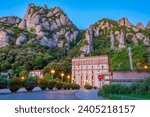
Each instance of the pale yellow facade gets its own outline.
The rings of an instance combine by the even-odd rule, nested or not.
[[[104,79],[109,79],[112,78],[111,66],[109,60],[108,56],[96,56],[92,57],[81,57],[73,58],[72,61],[72,74],[73,82],[77,83],[78,84],[82,87],[87,83],[93,86],[100,87],[100,82],[98,78],[98,75],[104,75]],[[111,83],[109,82],[105,82],[104,80],[101,82],[101,86],[105,84]]]

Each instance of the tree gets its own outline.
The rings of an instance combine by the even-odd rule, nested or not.
[[[37,66],[34,68],[40,68],[44,67],[43,64],[43,57],[41,56],[36,56],[34,62],[35,62],[35,66]]]
[[[93,50],[92,55],[94,56],[105,55],[110,53],[111,52],[110,45],[110,40],[106,37],[104,35],[100,35],[102,36],[99,36],[95,38],[91,41],[93,41]]]
[[[28,76],[28,71],[26,70],[24,70],[20,72],[19,76],[22,77],[27,78]]]
[[[46,73],[44,77],[45,80],[52,80],[52,76],[50,74]]]

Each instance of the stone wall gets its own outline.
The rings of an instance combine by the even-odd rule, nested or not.
[[[144,78],[150,76],[150,72],[113,72],[113,78],[118,78],[116,79],[123,78]]]

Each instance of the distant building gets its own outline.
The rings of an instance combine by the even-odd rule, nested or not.
[[[42,70],[32,70],[34,71],[30,71],[29,76],[36,76],[40,77],[44,75]]]
[[[101,87],[100,86],[100,82],[98,78],[99,75],[103,75],[104,77],[104,79],[110,79],[112,78],[111,66],[109,60],[108,56],[105,55],[103,56],[84,57],[80,57],[74,58],[72,60],[72,77],[74,81],[75,82],[81,86],[82,88],[87,83],[93,86]],[[111,83],[108,81],[104,81],[104,80],[101,82],[101,86],[105,84]]]

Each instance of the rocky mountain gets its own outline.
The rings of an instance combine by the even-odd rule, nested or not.
[[[136,26],[131,23],[127,18],[123,18],[118,21],[107,19],[103,19],[95,23],[85,30],[80,30],[74,25],[63,11],[63,10],[57,7],[49,9],[45,4],[43,7],[37,6],[31,3],[28,8],[26,13],[23,19],[18,18],[13,16],[5,17],[0,18],[0,72],[2,71],[6,72],[11,70],[15,77],[19,75],[22,70],[26,70],[28,71],[36,69],[41,69],[45,68],[52,69],[55,67],[56,71],[63,71],[70,74],[71,66],[71,61],[73,57],[78,56],[97,56],[107,54],[112,62],[112,70],[118,70],[129,71],[130,67],[128,58],[127,49],[126,47],[131,46],[132,48],[134,70],[143,70],[144,66],[148,66],[150,63],[150,20],[145,28],[142,23],[139,22]]]
[[[7,16],[9,17],[4,17],[0,18],[0,47],[3,46],[5,46],[9,44],[7,43],[13,40],[14,40],[13,36],[12,36],[14,32],[14,31],[9,28],[10,27],[19,25],[19,24],[21,21],[21,19],[17,17],[11,17]]]
[[[93,39],[95,38],[104,36],[104,37],[109,39],[110,43],[110,47],[112,50],[117,49],[125,48],[126,47],[130,44],[135,44],[141,42],[146,45],[150,45],[150,37],[148,33],[147,32],[150,27],[150,23],[149,21],[146,28],[145,28],[142,23],[138,23],[135,27],[131,22],[129,22],[127,18],[123,18],[118,21],[114,21],[109,19],[103,19],[99,21],[85,30],[82,38],[78,39],[78,35],[79,36],[81,31],[77,29],[78,28],[74,25],[63,11],[63,10],[57,7],[49,9],[48,9],[46,5],[42,5],[44,7],[36,6],[32,3],[30,3],[28,9],[23,19],[21,19],[17,17],[4,17],[0,18],[0,47],[4,47],[5,46],[14,44],[15,45],[20,45],[25,44],[36,43],[52,48],[58,47],[61,48],[66,48],[69,50],[72,43],[76,43],[76,45],[80,45],[80,43],[84,43],[80,47],[80,52],[84,54],[87,54],[93,51]]]
[[[149,21],[146,27],[146,28],[150,28],[150,21]]]
[[[0,19],[0,26],[1,24],[0,33],[0,46],[5,46],[13,43],[17,45],[25,44],[30,43],[38,43],[42,45],[50,47],[50,48],[57,47],[63,48],[64,47],[70,48],[70,43],[74,41],[77,37],[79,33],[79,32],[75,25],[71,22],[67,16],[63,11],[63,10],[57,7],[56,8],[48,9],[46,5],[42,6],[44,7],[35,6],[35,5],[31,3],[29,6],[27,11],[23,19],[22,20],[16,17],[5,17]]]
[[[14,16],[11,17],[7,16],[9,17],[4,17],[0,18],[0,26],[4,26],[5,25],[6,26],[19,24],[21,21],[21,19],[17,17],[12,17]]]
[[[123,18],[118,21],[115,21],[107,19],[103,19],[99,21],[93,25],[92,25],[86,30],[85,35],[84,42],[86,42],[80,49],[81,52],[87,54],[93,51],[93,39],[99,36],[106,36],[104,37],[109,38],[110,43],[110,47],[112,50],[115,49],[119,49],[127,47],[127,44],[135,44],[139,42],[141,42],[146,45],[150,45],[150,37],[145,32],[145,30],[148,30],[150,28],[148,22],[147,28],[144,27],[142,23],[138,23],[137,26],[135,26],[131,23],[129,22],[127,18]]]
[[[135,26],[139,29],[145,30],[145,29],[144,25],[140,22]]]

